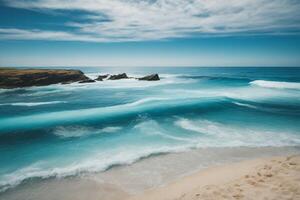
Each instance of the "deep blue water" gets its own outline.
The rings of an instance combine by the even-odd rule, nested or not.
[[[75,68],[81,70],[91,77],[95,77],[100,74],[125,72],[130,76],[137,77],[153,73],[159,73],[162,80],[155,82],[131,80],[106,81],[86,84],[54,85],[48,86],[6,90],[0,90],[0,189],[2,190],[20,183],[24,180],[37,177],[60,177],[89,172],[96,172],[105,170],[115,165],[128,164],[153,154],[168,152],[184,151],[194,148],[223,147],[235,147],[246,146],[255,147],[300,146],[300,68],[143,68]]]

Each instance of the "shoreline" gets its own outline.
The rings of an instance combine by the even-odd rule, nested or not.
[[[180,181],[203,171],[225,166],[257,159],[267,159],[271,157],[285,156],[290,155],[300,154],[300,147],[274,147],[254,148],[244,147],[242,148],[223,148],[201,149],[192,150],[187,152],[173,153],[146,158],[132,164],[114,167],[106,171],[93,174],[89,174],[66,178],[53,178],[35,181],[29,181],[5,192],[0,195],[0,199],[4,199],[9,200],[22,198],[27,199],[51,200],[56,199],[94,199],[99,196],[101,200],[124,200],[124,196],[129,199],[148,193],[148,191],[153,191],[166,187],[175,182]]]
[[[128,198],[128,200],[149,200],[153,199],[160,200],[171,200],[210,199],[254,199],[254,194],[256,199],[300,199],[300,186],[299,182],[300,178],[300,154],[284,157],[273,157],[265,159],[261,159],[249,160],[216,167],[212,167],[175,181],[165,186],[146,191],[145,193]]]

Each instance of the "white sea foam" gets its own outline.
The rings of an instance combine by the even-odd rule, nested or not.
[[[147,120],[136,125],[133,129],[139,129],[141,133],[160,136],[167,139],[185,142],[185,143],[170,144],[151,146],[147,145],[131,146],[126,145],[122,147],[112,149],[104,152],[100,151],[95,151],[96,153],[87,157],[76,159],[79,161],[60,166],[54,161],[55,165],[49,161],[38,162],[8,174],[2,176],[0,183],[0,190],[4,191],[19,184],[23,181],[30,178],[38,178],[63,177],[88,173],[103,171],[114,165],[127,165],[154,154],[185,151],[195,147],[201,148],[212,147],[232,147],[249,146],[254,147],[277,146],[291,146],[300,144],[300,139],[297,135],[259,130],[236,127],[216,122],[205,120],[193,120],[182,118],[174,122],[176,126],[178,126],[188,131],[193,131],[199,133],[203,136],[198,138],[193,138],[194,142],[190,142],[192,139],[174,136],[173,137],[172,133],[163,128],[155,120]],[[111,127],[105,130],[111,130]]]
[[[114,80],[110,80],[99,82],[96,83],[95,86],[97,85],[102,87],[103,88],[143,88],[159,86],[165,85],[176,84],[185,84],[195,82],[194,80],[185,79],[179,78],[165,78],[167,79],[162,79],[159,81],[141,81],[134,79],[128,79]]]
[[[156,108],[177,106],[200,102],[202,98],[212,98],[222,100],[222,98],[232,98],[250,101],[256,101],[262,99],[262,100],[275,97],[289,97],[289,99],[296,97],[298,98],[297,94],[284,91],[274,91],[270,89],[256,88],[251,88],[235,88],[228,90],[205,90],[201,91],[195,90],[174,90],[170,93],[167,91],[163,91],[162,95],[157,97],[148,97],[129,103],[106,107],[93,108],[76,110],[55,112],[42,114],[38,114],[27,116],[16,117],[4,119],[0,122],[1,124],[0,129],[17,129],[21,127],[24,129],[27,126],[41,126],[49,124],[56,125],[62,124],[65,121],[73,121],[74,123],[91,118],[98,119],[106,118],[112,116],[120,116],[124,114],[135,113],[139,113],[143,111],[156,109]]]
[[[234,125],[228,124],[224,124],[217,122],[206,120],[193,120],[182,118],[175,122],[175,125],[185,130],[196,132],[203,135],[199,140],[197,146],[200,147],[233,147],[248,146],[255,147],[278,146],[295,146],[300,144],[300,135],[295,133],[287,132],[279,132],[272,130],[263,130],[258,128],[254,128],[241,127]]]
[[[3,93],[16,91],[21,89],[20,88],[8,89],[4,89],[0,88],[0,94]]]
[[[250,82],[251,85],[263,87],[269,88],[286,89],[300,89],[300,83],[296,82],[287,82],[271,81],[260,80],[257,80]]]
[[[255,109],[257,109],[257,107],[249,104],[237,102],[232,102],[235,104],[239,106],[250,108]]]
[[[79,137],[87,136],[95,134],[108,133],[113,133],[121,130],[123,128],[121,127],[116,127],[112,126],[110,127],[106,127],[99,129],[83,126],[69,126],[63,127],[65,126],[59,126],[54,129],[53,134],[64,138]]]
[[[196,147],[200,148],[215,147],[235,147],[246,146],[255,147],[278,146],[295,146],[300,144],[300,136],[296,134],[275,132],[251,128],[251,129],[212,121],[199,119],[193,120],[185,118],[176,118],[175,126],[179,127],[188,132],[190,131],[198,133],[200,137],[189,137],[189,133],[181,136],[174,135],[170,130],[154,120],[147,119],[139,123],[133,127],[133,131],[150,136],[158,136],[176,143],[168,142],[163,145],[160,143],[157,145],[150,143],[130,145],[121,145],[117,148],[112,148],[104,151],[100,150],[91,152],[88,156],[84,155],[80,158],[76,158],[77,162],[71,162],[61,165],[55,161],[49,160],[35,163],[6,175],[1,176],[0,187],[2,191],[19,184],[24,180],[31,178],[66,177],[67,176],[78,175],[86,172],[91,173],[105,170],[115,165],[127,165],[154,154],[173,152],[182,152]],[[99,130],[109,132],[120,130],[116,127],[107,127]],[[80,132],[86,132],[85,127]],[[145,140],[149,139],[146,136]]]
[[[71,121],[75,122],[83,120],[92,118],[97,119],[95,118],[101,119],[106,118],[112,116],[119,116],[124,114],[133,113],[138,113],[144,110],[150,110],[153,108],[163,106],[161,105],[166,104],[167,98],[144,98],[134,102],[112,106],[106,107],[93,108],[76,110],[67,111],[63,111],[48,113],[31,115],[27,116],[15,117],[5,119],[0,122],[0,130],[11,129],[11,128],[16,129],[20,128],[24,129],[30,124],[31,128],[36,125],[38,126],[50,124],[54,125],[58,125],[65,121]],[[184,104],[184,102],[180,102],[178,103]]]
[[[276,90],[269,88],[244,86],[244,87],[221,88],[209,89],[196,90],[186,89],[174,89],[170,91],[168,90],[163,90],[164,94],[169,96],[171,97],[176,95],[181,94],[180,96],[187,98],[219,98],[217,99],[227,98],[239,100],[252,101],[271,100],[269,99],[279,98],[283,101],[286,99],[299,99],[299,93],[295,92],[291,92],[290,90]]]
[[[102,129],[101,128],[101,132],[107,133],[111,133],[119,131],[123,128],[121,127],[106,127]]]
[[[148,118],[148,120],[141,122],[134,126],[134,129],[138,129],[141,134],[143,134],[153,136],[159,136],[163,138],[169,139],[177,141],[192,143],[194,143],[194,140],[190,138],[181,137],[173,135],[166,130],[161,126],[160,127],[159,123],[154,120],[149,120]]]
[[[199,133],[203,132],[203,128],[202,127],[198,127],[200,126],[193,123],[193,122],[187,119],[179,119],[181,120],[177,120],[175,123],[175,125],[176,125],[184,129],[192,131],[199,132]]]
[[[6,105],[15,106],[26,106],[31,107],[33,106],[48,105],[54,104],[67,103],[66,101],[52,101],[48,102],[24,102],[10,103],[6,103],[0,104],[0,106],[8,106]]]
[[[150,97],[148,98],[144,98],[131,103],[125,104],[127,106],[135,106],[140,105],[151,102],[162,101],[166,101],[171,99],[167,98],[160,98]]]
[[[116,149],[112,152],[103,153],[99,153],[89,156],[89,158],[84,159],[79,162],[71,163],[69,165],[58,167],[51,167],[50,162],[39,162],[35,163],[9,174],[2,176],[0,182],[0,193],[8,189],[16,186],[24,181],[28,179],[37,178],[64,177],[82,174],[83,173],[91,173],[103,171],[115,165],[126,165],[131,164],[137,161],[142,158],[148,157],[152,155],[162,153],[177,152],[181,152],[186,150],[189,146],[182,146],[180,147],[150,147],[130,148],[128,147],[124,148]]]
[[[91,79],[95,79],[99,77],[98,76],[106,74],[110,74],[108,73],[85,73],[86,76]]]
[[[188,119],[182,118],[175,122],[175,125],[187,130],[196,132],[209,135],[218,135],[223,134],[222,130],[220,128],[221,124],[218,123],[205,120],[193,121]]]

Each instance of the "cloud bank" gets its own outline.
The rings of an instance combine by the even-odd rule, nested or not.
[[[300,30],[300,0],[4,0],[6,6],[17,8],[35,10],[42,12],[53,13],[48,11],[60,12],[77,11],[82,12],[82,14],[78,14],[78,18],[83,19],[79,22],[74,20],[75,15],[67,22],[62,25],[72,29],[72,31],[66,31],[35,29],[2,28],[0,24],[0,39],[37,40],[81,41],[94,42],[113,42],[136,41],[163,40],[175,38],[203,37],[220,36],[249,35],[259,35],[272,34],[276,35],[299,34]]]

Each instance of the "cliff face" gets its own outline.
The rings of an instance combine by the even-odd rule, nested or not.
[[[15,88],[19,87],[40,86],[44,86],[52,84],[63,83],[63,84],[75,82],[80,81],[86,81],[91,80],[84,75],[82,71],[76,70],[59,70],[37,69],[22,69],[4,68],[0,68],[0,88]]]

